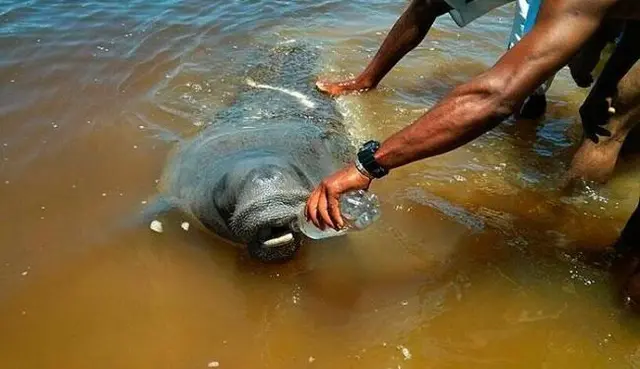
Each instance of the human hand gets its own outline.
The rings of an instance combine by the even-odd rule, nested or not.
[[[314,225],[323,231],[327,225],[336,230],[340,230],[344,225],[340,209],[340,204],[339,200],[341,195],[347,192],[363,189],[367,190],[372,180],[364,175],[352,164],[344,168],[325,178],[313,191],[307,202],[305,212],[307,220],[311,220]]]
[[[362,81],[358,79],[350,79],[346,80],[337,82],[331,82],[324,80],[319,80],[316,82],[316,86],[319,90],[332,96],[336,96],[348,94],[358,92],[365,92],[375,87],[371,83]]]
[[[611,132],[603,127],[608,123],[610,116],[616,112],[611,105],[611,98],[599,97],[600,96],[594,97],[589,96],[582,105],[579,110],[580,115],[585,136],[595,143],[599,142],[598,136],[611,137]]]

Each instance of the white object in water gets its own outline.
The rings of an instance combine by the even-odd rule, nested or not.
[[[161,222],[157,220],[153,220],[150,224],[150,229],[158,233],[162,233],[163,231],[163,226]]]
[[[286,234],[272,239],[270,239],[263,242],[262,241],[262,245],[266,247],[275,247],[286,244],[292,242],[294,238],[291,232]]]
[[[409,360],[413,357],[412,356],[410,352],[409,349],[401,345],[398,345],[397,347],[401,352],[404,357],[405,360]]]
[[[181,228],[186,231],[188,231],[190,226],[191,225],[187,222],[182,222],[181,224]]]
[[[256,88],[268,89],[278,91],[284,93],[297,99],[303,105],[309,108],[315,108],[316,104],[303,94],[297,91],[290,90],[285,88],[256,83],[253,79],[247,78],[246,81],[247,85]]]
[[[210,368],[215,368],[219,367],[219,362],[217,361],[213,361],[207,364],[209,365],[206,365]]]

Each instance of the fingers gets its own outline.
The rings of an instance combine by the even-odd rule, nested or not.
[[[595,127],[595,134],[600,136],[607,137],[611,137],[611,135],[612,135],[610,131],[602,127],[597,126],[599,127]]]
[[[328,208],[328,201],[327,197],[328,197],[327,191],[323,191],[323,192],[319,199],[318,206],[318,211],[320,215],[320,217],[323,221],[324,222],[323,226],[326,225],[334,229],[336,229],[336,227],[334,223],[329,215]]]
[[[318,229],[324,230],[328,226],[334,229],[338,230],[343,226],[342,218],[340,214],[339,203],[335,197],[336,196],[329,196],[326,186],[320,185],[317,189],[313,191],[306,204],[305,213],[307,220],[311,221]]]
[[[311,221],[316,227],[322,230],[325,228],[319,221],[318,214],[318,202],[320,195],[321,188],[316,188],[312,193],[307,202],[306,213],[307,219]]]
[[[316,85],[317,89],[323,92],[327,92],[326,82],[321,80],[318,80],[315,85]]]
[[[599,143],[599,136],[606,137],[611,137],[611,132],[603,127],[602,126],[607,125],[612,115],[615,114],[615,108],[612,107],[612,98],[598,99],[592,98],[586,100],[580,108],[579,113],[581,117],[584,133],[586,137],[595,143]]]
[[[341,214],[339,198],[346,192],[353,190],[368,189],[372,180],[359,172],[356,167],[352,165],[346,167],[323,180],[321,184],[312,192],[307,202],[305,210],[305,214],[308,220],[312,222],[317,228],[324,230],[327,225],[335,230],[339,230],[344,227],[344,220]]]
[[[329,203],[328,206],[329,207],[328,211],[334,224],[338,226],[333,228],[340,231],[344,226],[344,222],[341,213],[340,208],[340,204],[336,196],[332,196],[328,198]]]

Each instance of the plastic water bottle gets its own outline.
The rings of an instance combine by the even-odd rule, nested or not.
[[[311,221],[307,221],[304,212],[304,208],[293,223],[292,228],[297,231],[301,232],[311,239],[321,239],[338,236],[346,234],[349,229],[361,230],[366,228],[374,222],[380,217],[379,201],[376,195],[362,190],[345,193],[340,199],[340,209],[345,223],[345,227],[339,231],[327,227],[324,231],[317,228]]]

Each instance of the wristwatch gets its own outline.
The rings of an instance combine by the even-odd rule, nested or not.
[[[357,157],[354,163],[356,167],[362,174],[371,179],[378,179],[383,177],[388,174],[388,170],[384,168],[375,160],[374,155],[380,147],[380,142],[371,140],[363,144],[363,145],[358,152]]]

